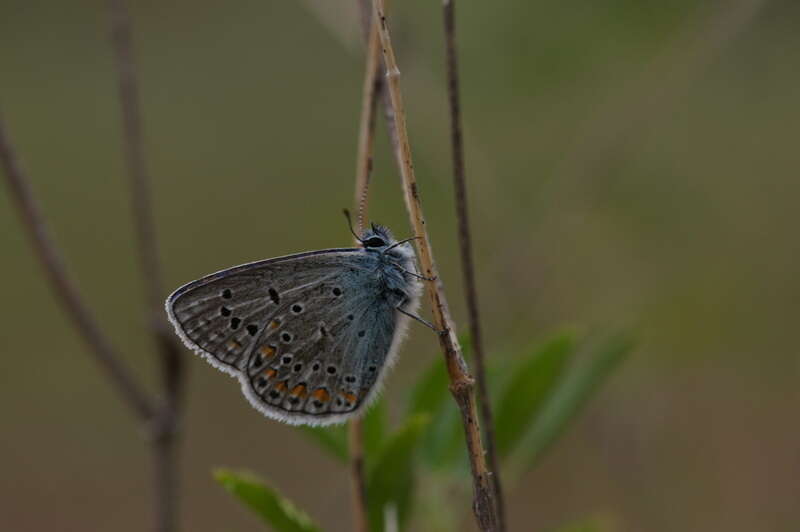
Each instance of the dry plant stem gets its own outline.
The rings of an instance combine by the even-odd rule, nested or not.
[[[63,307],[90,348],[90,352],[108,375],[110,380],[125,402],[142,421],[150,420],[155,414],[156,407],[143,389],[137,382],[119,354],[104,333],[68,274],[60,253],[54,244],[44,221],[40,208],[33,195],[26,175],[19,163],[0,115],[0,162],[8,183],[12,200],[17,206],[24,226],[31,240],[38,258],[44,268],[52,288]]]
[[[385,89],[384,78],[382,74],[375,77],[375,85],[376,97],[380,99],[389,140],[400,175],[402,172],[402,156],[399,150],[399,143],[396,134],[394,111]],[[373,13],[372,0],[358,0],[359,6],[361,11],[362,31],[365,43],[369,46],[372,25],[370,23]],[[379,74],[381,74],[385,72],[381,55],[378,48]]]
[[[486,531],[498,531],[495,501],[490,474],[485,459],[474,392],[474,381],[467,371],[435,263],[422,209],[409,145],[405,115],[399,81],[400,75],[386,22],[383,0],[373,0],[387,75],[387,86],[395,118],[395,127],[402,159],[402,175],[405,200],[415,235],[420,265],[424,275],[438,280],[425,283],[431,303],[434,325],[443,332],[439,336],[449,376],[451,392],[461,411],[473,481],[474,496],[473,507],[480,529]]]
[[[455,200],[458,221],[463,280],[468,312],[470,335],[473,350],[480,409],[489,465],[491,469],[496,504],[498,530],[505,531],[505,512],[499,466],[495,446],[493,417],[485,370],[485,358],[475,277],[468,209],[460,101],[458,62],[455,31],[455,0],[443,0],[443,9],[449,105],[451,123],[451,135]]]
[[[351,485],[353,509],[354,529],[357,532],[367,532],[369,528],[368,523],[367,496],[364,466],[363,425],[361,419],[355,419],[350,421],[348,427],[349,443],[348,447],[351,472]]]
[[[375,113],[382,83],[379,74],[381,69],[379,41],[376,27],[371,24],[372,28],[368,35],[363,88],[356,171],[354,206],[356,210],[358,232],[362,231],[368,219],[368,199],[370,179],[373,163],[373,149],[375,129]],[[359,532],[366,532],[368,528],[367,497],[364,468],[363,427],[361,420],[352,420],[349,426],[349,452],[351,464],[352,493],[354,510],[355,530]]]
[[[164,317],[163,304],[164,295],[158,258],[156,232],[152,212],[149,176],[145,162],[138,86],[134,61],[130,13],[124,0],[109,0],[112,40],[115,55],[119,89],[119,98],[122,115],[123,145],[127,170],[131,188],[132,206],[148,308],[147,315],[149,326],[160,355],[164,393],[164,401],[151,427],[154,457],[156,517],[157,529],[164,532],[175,529],[176,517],[177,482],[176,439],[183,378],[183,368],[181,351]]]
[[[356,168],[355,197],[354,204],[357,214],[357,223],[360,231],[368,220],[368,196],[370,177],[373,165],[373,149],[375,129],[375,113],[377,101],[382,84],[377,81],[381,70],[379,41],[375,25],[370,33],[366,53],[366,64],[362,94],[362,105],[360,122]]]

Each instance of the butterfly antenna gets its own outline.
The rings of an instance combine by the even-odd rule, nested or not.
[[[408,242],[416,239],[420,239],[422,237],[416,236],[412,237],[410,237],[396,242],[382,251],[382,253],[385,253],[394,248],[398,246]]]
[[[356,240],[362,243],[363,243],[363,241],[355,232],[353,228],[352,223],[351,216],[349,210],[345,208],[343,212],[347,220],[349,229],[352,234]]]

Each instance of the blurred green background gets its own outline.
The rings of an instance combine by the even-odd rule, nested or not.
[[[541,465],[506,489],[512,530],[546,529],[592,514],[622,530],[790,531],[800,528],[800,451],[797,325],[800,296],[798,221],[800,6],[796,1],[611,0],[514,2],[458,2],[467,163],[480,289],[488,347],[500,357],[566,324],[587,331],[634,326],[638,332],[638,349]],[[229,265],[298,251],[347,245],[350,239],[339,210],[351,203],[362,71],[356,2],[312,1],[181,2],[134,2],[135,32],[146,136],[164,273],[170,288]],[[144,322],[142,293],[121,154],[118,105],[104,2],[73,3],[0,0],[0,105],[58,244],[87,299],[138,375],[155,389],[157,370]],[[141,530],[150,527],[150,457],[141,432],[89,357],[49,291],[4,187],[0,187],[0,245],[5,282],[0,334],[1,528],[12,530]],[[192,355],[183,434],[181,523],[184,530],[251,530],[258,523],[214,483],[209,470],[217,466],[250,468],[268,479],[330,531],[351,529],[347,471],[294,430],[263,418],[244,401],[235,383]],[[397,43],[417,172],[433,242],[456,319],[465,330],[452,193],[439,2],[392,1],[392,26]],[[410,231],[381,125],[371,215],[403,237]],[[433,334],[415,327],[387,386],[388,405],[397,415],[404,392],[438,353]]]

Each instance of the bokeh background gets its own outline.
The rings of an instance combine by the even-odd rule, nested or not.
[[[590,331],[632,326],[637,332],[637,350],[540,465],[506,489],[512,530],[544,530],[587,515],[599,515],[618,531],[788,531],[800,528],[800,450],[797,322],[800,308],[800,242],[798,231],[800,103],[800,4],[791,0],[670,0],[520,1],[458,3],[467,161],[480,289],[488,346],[500,358],[564,325]],[[346,245],[350,240],[339,210],[351,203],[362,70],[356,1],[211,1],[132,2],[147,144],[164,272],[170,288],[229,265],[304,250]],[[142,285],[134,248],[130,205],[120,149],[120,125],[105,3],[2,0],[0,4],[0,100],[11,133],[55,237],[86,297],[136,373],[155,390],[157,370],[144,322]],[[0,244],[4,282],[0,344],[0,464],[0,528],[7,530],[143,530],[151,525],[150,457],[142,433],[90,358],[45,283],[4,186],[0,187]],[[211,480],[211,467],[249,468],[267,478],[330,530],[350,530],[347,472],[294,429],[263,419],[241,397],[237,384],[192,356],[183,434],[181,523],[184,530],[254,530],[261,525]],[[465,329],[451,184],[440,3],[410,0],[391,4],[417,170],[432,237],[456,318]],[[397,178],[380,126],[371,213],[401,235],[410,234]],[[432,334],[415,328],[388,383],[389,405],[400,403],[408,386],[438,353]]]

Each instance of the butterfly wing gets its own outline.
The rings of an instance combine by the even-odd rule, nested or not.
[[[395,344],[403,317],[395,309],[397,302],[383,293],[375,275],[375,257],[357,248],[305,253],[243,265],[211,275],[180,288],[167,301],[168,314],[185,344],[220,369],[238,377],[245,395],[254,406],[266,415],[292,423],[327,424],[341,421],[361,410],[372,398],[387,365],[386,361]]]

